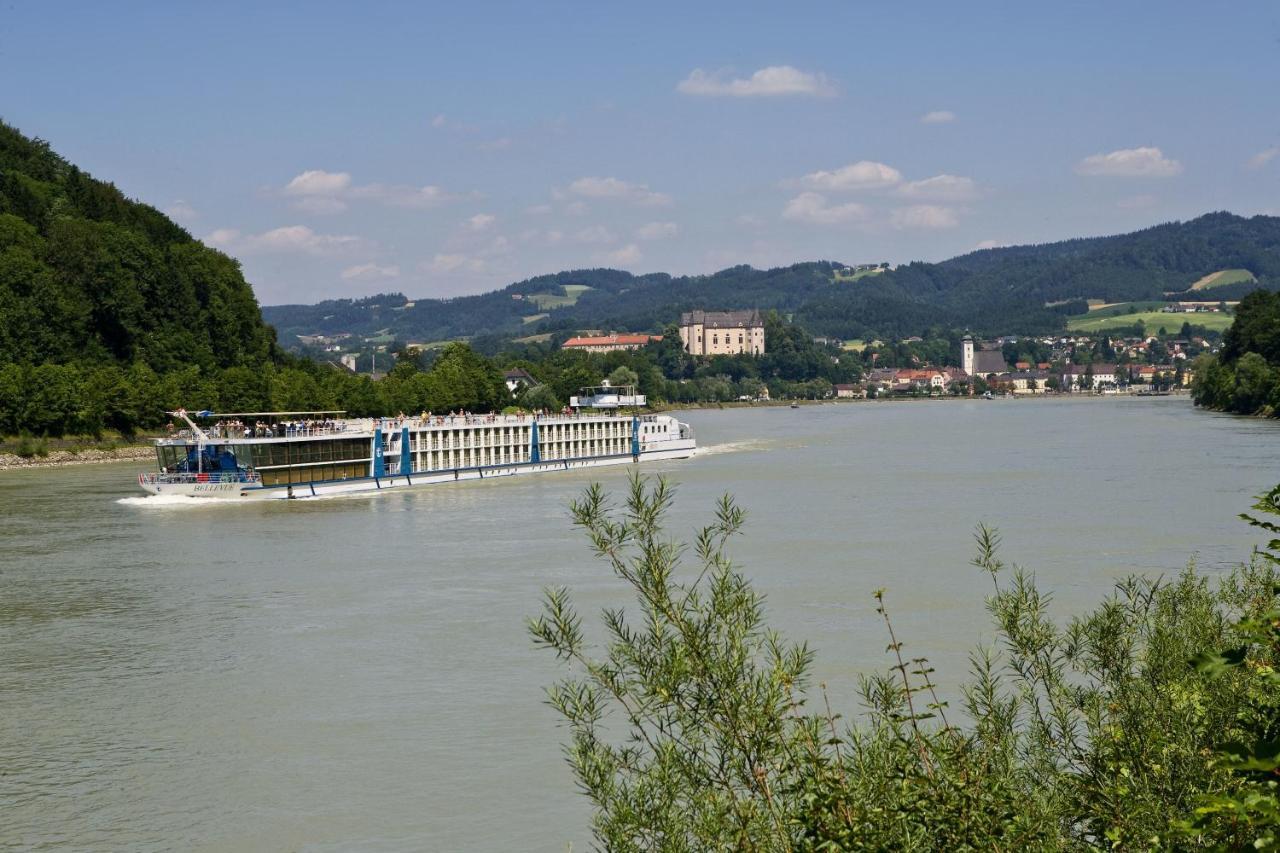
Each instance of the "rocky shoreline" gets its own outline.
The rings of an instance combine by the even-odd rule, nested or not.
[[[46,456],[24,457],[9,453],[0,453],[0,471],[32,468],[59,467],[74,465],[135,460],[155,460],[155,450],[151,445],[121,447],[109,450],[95,449],[85,449],[74,453],[67,450],[50,450]]]

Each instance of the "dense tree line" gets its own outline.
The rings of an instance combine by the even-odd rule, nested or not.
[[[1209,408],[1243,414],[1263,414],[1274,417],[1280,414],[1280,293],[1259,291],[1246,296],[1237,307],[1234,321],[1223,336],[1222,348],[1216,356],[1203,356],[1196,361],[1193,394],[1196,403]]]
[[[512,402],[495,362],[475,354],[464,344],[452,344],[439,353],[429,370],[422,370],[413,358],[401,359],[381,382],[331,365],[291,358],[253,368],[239,366],[208,372],[193,364],[160,375],[142,362],[123,368],[114,364],[91,368],[80,364],[0,365],[0,435],[26,433],[41,435],[97,435],[108,429],[129,435],[162,427],[169,418],[164,412],[178,409],[235,412],[344,410],[354,416],[391,415],[403,412],[501,409]]]

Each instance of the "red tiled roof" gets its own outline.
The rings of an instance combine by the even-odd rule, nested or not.
[[[642,346],[652,341],[662,340],[662,336],[640,335],[615,335],[592,337],[575,337],[565,341],[561,348],[596,346],[625,345]]]

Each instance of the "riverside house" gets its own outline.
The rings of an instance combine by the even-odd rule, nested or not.
[[[1117,369],[1115,364],[1098,363],[1090,365],[1068,365],[1063,372],[1063,378],[1064,386],[1078,390],[1099,390],[1106,387],[1114,387],[1117,383]],[[1092,376],[1092,385],[1088,385],[1087,377]]]

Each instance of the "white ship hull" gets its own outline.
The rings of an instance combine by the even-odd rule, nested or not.
[[[279,483],[232,481],[211,474],[206,481],[189,482],[165,482],[163,478],[143,476],[139,478],[140,487],[154,495],[235,501],[258,500],[300,499],[419,487],[530,474],[547,473],[688,458],[696,454],[696,440],[691,437],[654,437],[637,444],[639,453],[614,453],[610,455],[528,461],[513,461],[509,463],[416,472],[405,475],[398,472],[333,480]]]

